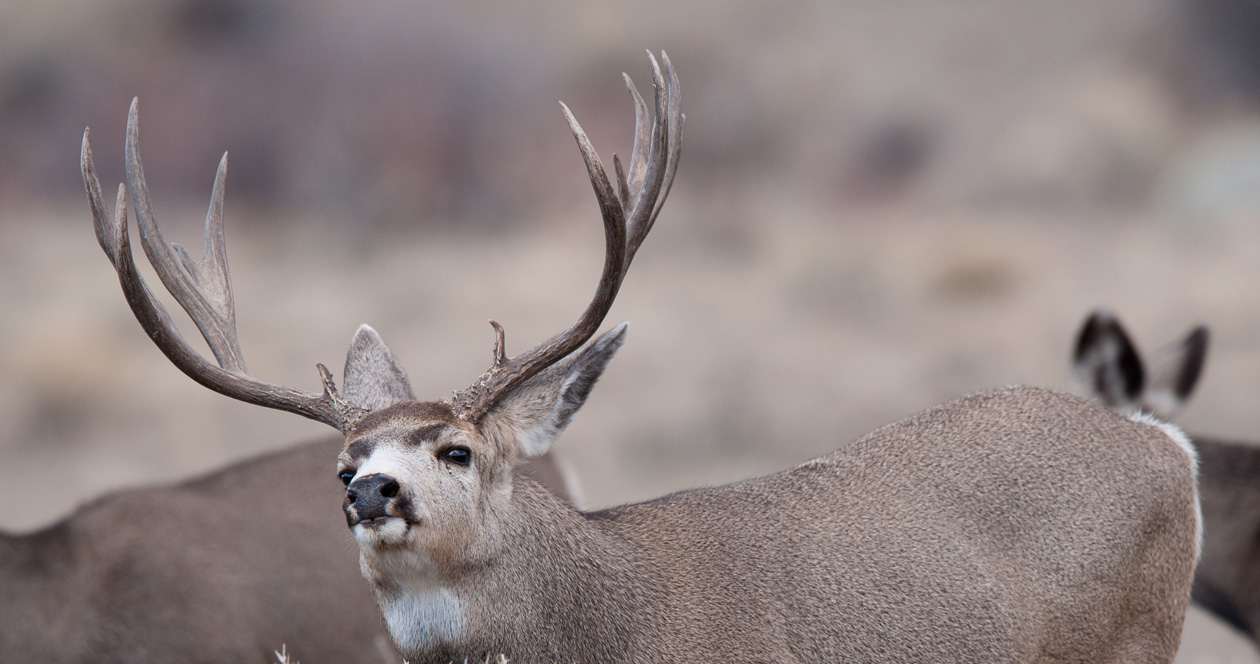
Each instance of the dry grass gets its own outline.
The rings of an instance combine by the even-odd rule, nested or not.
[[[299,664],[301,663],[294,659],[287,653],[287,644],[282,644],[281,650],[273,652],[278,664]]]

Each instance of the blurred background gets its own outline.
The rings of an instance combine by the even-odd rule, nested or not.
[[[91,230],[78,167],[80,133],[91,126],[97,166],[108,194],[123,175],[122,141],[129,99],[141,97],[141,144],[156,210],[168,237],[200,251],[200,227],[219,155],[230,151],[226,217],[242,346],[255,376],[315,391],[317,360],[339,367],[350,335],[362,321],[375,325],[406,366],[421,398],[438,398],[471,382],[490,362],[491,316],[505,325],[511,354],[567,325],[586,303],[602,263],[602,229],[586,174],[556,101],[568,103],[604,157],[629,153],[634,113],[618,75],[625,70],[650,94],[646,48],[667,50],[679,73],[688,122],[677,183],[609,318],[633,321],[629,342],[556,450],[574,466],[592,508],[783,469],[940,401],[1004,384],[1066,385],[1072,336],[1092,307],[1112,307],[1148,352],[1203,322],[1214,332],[1205,379],[1180,422],[1191,431],[1256,440],[1260,425],[1260,98],[1260,0],[1007,0],[693,1],[488,3],[61,0],[52,3],[0,2],[0,285],[1,528],[31,530],[114,488],[181,479],[254,454],[330,433],[322,425],[231,401],[195,385],[166,362],[133,321]],[[1260,662],[1251,647],[1197,611],[1190,615],[1181,661]]]

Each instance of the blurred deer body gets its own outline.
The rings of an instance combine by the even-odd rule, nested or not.
[[[227,396],[320,420],[346,435],[337,470],[346,487],[342,510],[360,549],[360,561],[396,645],[412,664],[483,660],[501,655],[520,662],[873,661],[1048,662],[1169,662],[1176,651],[1199,543],[1193,450],[1174,426],[1119,415],[1075,397],[1032,388],[1014,388],[968,397],[877,430],[847,448],[774,475],[591,513],[578,512],[518,472],[523,461],[543,455],[571,421],[626,338],[627,323],[596,335],[669,191],[678,162],[683,124],[676,73],[663,53],[661,66],[652,58],[655,114],[626,79],[636,111],[635,143],[627,166],[615,158],[613,180],[567,107],[564,111],[587,167],[605,225],[605,264],[592,301],[573,325],[515,357],[506,356],[503,329],[497,322],[493,364],[474,384],[443,401],[417,401],[398,362],[375,330],[362,325],[350,341],[341,393],[321,364],[322,394],[266,385],[249,375],[238,355],[222,237],[222,163],[207,221],[207,254],[200,262],[162,240],[153,218],[138,153],[135,105],[128,122],[128,187],[120,187],[114,215],[106,211],[85,135],[82,167],[99,238],[137,318],[174,364],[197,381]],[[127,214],[132,191],[145,251],[162,281],[200,327],[218,362],[212,364],[184,343],[136,270],[128,243]]]
[[[287,642],[304,663],[396,664],[399,660],[359,571],[356,552],[336,511],[341,501],[331,467],[344,442],[339,436],[251,459],[184,483],[115,492],[92,502],[60,522],[30,534],[0,536],[0,659],[14,662],[135,664],[195,661],[234,664],[273,662],[272,651]],[[561,473],[550,454],[524,470],[563,501],[568,499],[567,486],[554,483]]]
[[[33,534],[0,537],[0,648],[4,661],[53,663],[265,662],[283,642],[296,646],[304,661],[382,664],[391,650],[369,594],[363,587],[339,520],[327,514],[337,502],[327,464],[336,456],[341,441],[328,440],[261,457],[182,484],[116,492],[83,507],[65,520]]]
[[[1192,590],[1193,601],[1254,639],[1260,636],[1260,444],[1194,435],[1190,436],[1199,454],[1199,488],[1205,530],[1203,551]],[[1144,363],[1135,345],[1118,321],[1108,312],[1096,312],[1089,317],[1078,336],[1073,369],[1074,391],[1122,412],[1145,411],[1167,419],[1183,406],[1199,380],[1208,346],[1208,329],[1198,326],[1181,341],[1156,353],[1154,362]]]

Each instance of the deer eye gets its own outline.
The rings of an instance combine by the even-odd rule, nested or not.
[[[467,466],[471,460],[471,453],[468,448],[460,446],[456,446],[443,450],[439,455],[440,458],[460,466]]]
[[[348,486],[352,480],[355,474],[355,471],[349,470],[339,472],[338,477],[343,483],[343,485]]]

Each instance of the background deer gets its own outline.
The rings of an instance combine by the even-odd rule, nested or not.
[[[209,475],[178,484],[116,492],[95,501],[56,524],[30,534],[0,536],[0,653],[11,662],[141,664],[197,661],[230,664],[273,661],[271,652],[286,642],[305,664],[331,663],[396,664],[401,659],[392,648],[371,594],[363,584],[353,546],[346,539],[332,468],[343,441],[339,438],[314,442],[233,465]],[[568,495],[552,456],[544,456],[524,471],[565,500]]]
[[[1176,649],[1199,544],[1193,449],[1175,428],[1149,419],[1123,417],[1071,396],[1030,388],[1013,388],[962,399],[878,430],[842,450],[777,474],[591,513],[578,512],[515,471],[524,459],[543,454],[563,431],[625,339],[626,323],[591,340],[615,299],[630,262],[659,213],[677,167],[683,121],[675,72],[665,57],[663,69],[653,60],[655,118],[627,79],[636,110],[635,144],[628,167],[615,158],[615,187],[581,128],[565,108],[600,204],[607,242],[604,270],[592,301],[575,324],[522,354],[508,358],[499,324],[492,367],[471,386],[442,401],[416,402],[396,360],[374,331],[362,326],[350,344],[342,393],[321,364],[322,394],[266,385],[248,375],[238,357],[222,241],[222,166],[207,221],[208,255],[200,262],[165,244],[156,228],[139,158],[134,108],[127,133],[128,186],[120,187],[114,216],[107,212],[86,147],[83,172],[102,245],[115,267],[131,310],[169,359],[198,382],[231,397],[317,419],[346,434],[338,470],[346,486],[343,511],[360,547],[360,560],[396,645],[413,662],[461,661],[499,652],[516,661],[672,662],[735,659],[746,661],[1170,661]],[[133,193],[144,248],[164,284],[197,322],[219,363],[211,364],[184,344],[136,271],[129,248],[126,216]]]
[[[1199,453],[1199,489],[1203,513],[1205,536],[1202,557],[1196,572],[1191,597],[1198,604],[1255,640],[1260,631],[1260,448],[1253,443],[1227,441],[1209,436],[1193,435],[1192,440]],[[1188,399],[1200,377],[1210,337],[1206,328],[1198,325],[1179,342],[1156,353],[1150,364],[1143,361],[1137,348],[1116,318],[1108,312],[1098,311],[1089,316],[1077,337],[1073,367],[1073,390],[1123,412],[1145,411],[1162,418],[1171,417]]]
[[[59,523],[28,535],[0,535],[0,651],[5,661],[53,663],[265,662],[282,643],[292,644],[305,661],[374,664],[398,661],[365,589],[337,519],[328,517],[337,502],[328,489],[330,459],[335,458],[340,441],[321,441],[242,463],[185,483],[118,492],[87,505]]]

